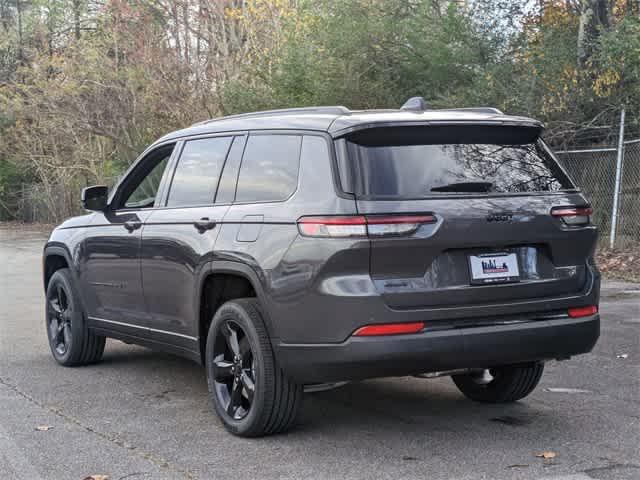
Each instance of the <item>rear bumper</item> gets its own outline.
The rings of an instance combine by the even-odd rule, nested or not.
[[[312,383],[391,376],[398,376],[463,368],[480,368],[526,362],[563,358],[591,351],[599,337],[600,327],[599,314],[574,320],[567,317],[505,325],[499,325],[424,332],[419,334],[373,337],[351,337],[341,344],[290,344],[278,343],[274,345],[280,366],[295,380],[302,383]]]

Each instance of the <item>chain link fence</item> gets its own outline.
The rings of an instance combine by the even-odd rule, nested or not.
[[[614,212],[614,201],[616,189],[616,178],[618,147],[614,146],[605,148],[557,151],[556,155],[571,177],[587,196],[594,209],[593,219],[600,230],[602,244],[610,245]],[[616,227],[613,247],[618,248],[628,248],[640,245],[640,139],[623,142]]]

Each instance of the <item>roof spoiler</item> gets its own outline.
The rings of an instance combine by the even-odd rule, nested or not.
[[[535,142],[540,136],[543,130],[542,124],[530,122],[507,122],[492,120],[474,122],[452,121],[410,122],[385,122],[356,125],[333,133],[334,138],[346,137],[352,142],[371,146],[472,143],[505,145],[510,144],[527,144]]]

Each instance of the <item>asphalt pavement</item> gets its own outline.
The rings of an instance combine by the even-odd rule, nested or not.
[[[108,475],[109,479],[415,479],[640,480],[640,285],[605,282],[601,307],[602,335],[593,353],[562,362],[548,363],[540,385],[528,398],[511,405],[480,405],[463,398],[448,377],[430,380],[405,377],[356,382],[328,392],[307,394],[295,428],[287,434],[259,439],[240,439],[227,434],[208,403],[204,369],[186,360],[109,339],[102,364],[78,368],[62,368],[53,361],[47,344],[43,313],[44,298],[41,276],[41,250],[47,235],[34,229],[0,226],[0,479],[41,479],[81,480],[91,475]],[[545,459],[535,456],[544,452],[553,453]]]

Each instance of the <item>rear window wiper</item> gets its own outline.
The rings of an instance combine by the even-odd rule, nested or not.
[[[462,182],[452,183],[444,185],[433,187],[429,190],[433,192],[490,192],[494,184],[492,182],[472,181],[467,182]]]

